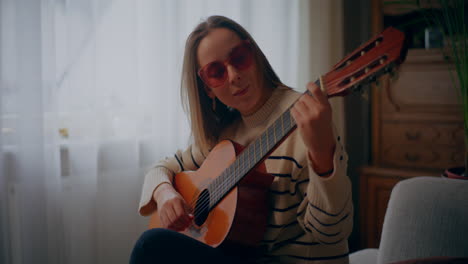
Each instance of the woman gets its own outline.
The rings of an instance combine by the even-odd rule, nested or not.
[[[347,157],[332,124],[332,111],[326,95],[312,82],[306,88],[313,94],[303,96],[282,84],[262,52],[248,32],[235,22],[223,16],[212,16],[197,26],[187,39],[185,51],[182,79],[182,91],[190,118],[194,143],[184,151],[178,151],[174,156],[161,161],[146,174],[139,210],[141,215],[149,215],[158,208],[161,224],[166,229],[154,229],[146,231],[137,242],[132,254],[131,263],[183,263],[187,262],[222,263],[229,261],[240,263],[247,261],[266,263],[348,263],[348,247],[347,240],[352,228],[352,215],[351,185],[346,173]],[[270,188],[269,196],[271,207],[265,233],[257,254],[233,258],[238,252],[231,252],[218,248],[213,248],[177,232],[189,227],[193,218],[186,203],[172,186],[173,176],[183,170],[196,170],[213,147],[223,139],[230,139],[246,147],[291,106],[291,114],[298,127],[265,161],[267,171],[275,176]]]

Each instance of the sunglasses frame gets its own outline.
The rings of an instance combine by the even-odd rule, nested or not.
[[[233,48],[232,49],[227,59],[223,61],[217,60],[210,62],[199,69],[197,73],[201,80],[208,86],[212,88],[215,88],[221,86],[226,82],[228,74],[227,73],[227,64],[230,64],[237,69],[237,67],[230,63],[232,59],[233,53],[236,49],[245,45],[249,48],[251,55],[251,60],[249,64],[246,68],[238,70],[242,70],[242,71],[246,70],[251,67],[255,59],[254,57],[253,50],[253,46],[250,40],[242,40],[240,43]],[[223,81],[218,85],[211,85],[205,80],[204,76],[204,72],[207,68],[208,67],[214,63],[220,63],[224,66],[225,72],[223,78],[222,77]]]

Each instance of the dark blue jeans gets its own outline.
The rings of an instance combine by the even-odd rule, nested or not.
[[[177,232],[166,229],[156,228],[144,232],[137,241],[132,252],[130,259],[130,264],[146,264],[187,263],[196,264],[201,263],[205,264],[214,263],[218,264],[221,263],[245,263],[235,252],[228,252],[218,248],[213,248],[196,240]]]

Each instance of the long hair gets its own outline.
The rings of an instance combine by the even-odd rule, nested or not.
[[[199,67],[197,57],[197,52],[199,44],[204,37],[209,34],[211,30],[219,28],[226,28],[234,32],[243,40],[249,40],[253,47],[255,62],[259,70],[260,78],[263,82],[263,84],[272,87],[276,87],[282,84],[279,78],[274,71],[265,56],[249,33],[240,25],[234,21],[224,16],[210,16],[205,20],[198,24],[186,40],[181,82],[181,96],[183,108],[188,115],[194,142],[200,149],[203,153],[207,153],[218,141],[221,131],[241,116],[238,111],[227,106],[216,98],[216,112],[212,108],[212,100],[207,94],[204,88],[205,84],[200,78],[197,73]]]

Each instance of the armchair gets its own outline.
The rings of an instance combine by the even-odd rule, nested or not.
[[[401,181],[393,188],[384,221],[379,249],[366,249],[352,253],[350,257],[350,263],[390,263],[423,258],[433,260],[437,257],[452,257],[449,263],[460,263],[465,260],[468,264],[468,180],[459,180],[431,177],[418,177]]]

